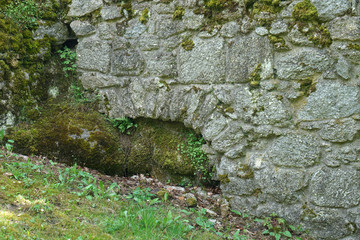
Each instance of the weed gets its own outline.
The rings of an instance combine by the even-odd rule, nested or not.
[[[5,7],[4,14],[7,17],[11,19],[18,25],[20,29],[32,29],[38,26],[38,21],[44,13],[44,11],[40,4],[37,1],[33,0],[24,0],[26,1],[15,0]]]
[[[209,159],[206,153],[202,150],[202,146],[205,144],[205,140],[200,136],[192,132],[187,132],[186,135],[186,139],[187,143],[186,145],[184,144],[178,145],[178,149],[180,153],[185,155],[190,159],[193,166],[195,167],[196,171],[195,176],[196,174],[199,178],[199,179],[205,182],[210,182],[214,172],[214,168],[210,163]]]
[[[62,70],[64,71],[66,77],[73,76],[76,74],[77,65],[76,64],[76,58],[77,60],[76,52],[72,51],[72,50],[65,46],[63,50],[58,50],[59,55],[60,53],[60,57],[63,61],[62,62],[63,66]]]
[[[128,135],[132,134],[131,133],[131,129],[133,129],[137,127],[137,124],[134,123],[132,119],[125,117],[121,117],[123,118],[108,118],[108,119],[113,126],[114,127],[120,130],[121,133],[125,133]]]
[[[296,231],[300,231],[301,233],[302,229],[299,225],[296,229],[295,227],[291,225],[287,226],[286,221],[282,218],[277,217],[277,214],[273,213],[268,217],[267,217],[263,220],[259,219],[255,219],[254,221],[263,223],[263,225],[266,229],[263,233],[263,235],[269,235],[273,237],[277,240],[279,240],[281,237],[292,238],[293,234],[289,231],[295,232]],[[296,237],[297,239],[301,239],[302,238]]]

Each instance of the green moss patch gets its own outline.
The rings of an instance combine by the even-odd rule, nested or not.
[[[317,22],[318,20],[318,12],[316,8],[310,1],[311,0],[305,0],[295,5],[293,9],[292,16],[296,21],[300,21],[304,22],[313,21]]]
[[[139,16],[139,20],[142,24],[146,24],[148,22],[149,18],[149,12],[147,8],[145,8],[142,12],[140,18]]]
[[[303,35],[307,36],[309,40],[313,42],[316,46],[321,47],[327,47],[331,45],[332,41],[330,33],[323,23],[321,23],[318,16],[318,12],[315,6],[309,0],[305,0],[295,5],[293,9],[292,16],[294,20],[293,26],[297,25],[300,31]]]
[[[179,6],[178,6],[173,14],[173,19],[176,20],[181,20],[185,13],[185,9],[183,7]]]
[[[280,0],[246,0],[245,3],[246,10],[250,17],[258,21],[260,25],[267,26],[265,27],[270,27],[271,23],[275,20],[277,14],[282,11],[283,7],[280,4]]]
[[[140,171],[149,173],[161,180],[165,181],[170,180],[176,183],[180,182],[185,177],[194,178],[195,168],[192,166],[191,161],[186,154],[182,154],[178,149],[178,146],[182,144],[186,144],[186,140],[183,133],[186,129],[182,124],[178,123],[164,122],[156,120],[142,119],[137,119],[136,122],[138,126],[131,138],[131,150],[127,159],[127,170],[129,175],[137,173]]]
[[[186,38],[182,41],[181,46],[187,51],[191,51],[195,46],[195,45],[192,39],[188,37],[189,38]]]
[[[25,154],[39,154],[71,164],[76,163],[110,174],[120,174],[124,173],[125,165],[125,159],[121,147],[119,137],[111,126],[102,115],[94,111],[89,110],[83,105],[76,105],[74,106],[62,104],[51,105],[41,110],[40,118],[36,120],[33,124],[20,124],[12,129],[7,138],[15,140],[15,150]]]

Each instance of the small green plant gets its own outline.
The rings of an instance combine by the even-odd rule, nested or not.
[[[33,0],[15,0],[5,7],[4,14],[7,17],[11,19],[18,25],[20,29],[32,29],[38,26],[38,19],[40,19],[44,12],[43,7],[37,1]]]
[[[186,155],[190,160],[196,171],[195,175],[197,175],[199,179],[205,182],[210,182],[214,172],[214,168],[210,163],[209,159],[206,153],[202,150],[202,146],[205,144],[205,140],[200,136],[191,131],[187,132],[185,137],[186,137],[187,144],[182,144],[178,145],[178,150],[182,154]]]
[[[72,51],[72,50],[65,46],[63,50],[58,50],[59,55],[60,53],[60,57],[63,61],[62,62],[63,66],[62,70],[64,71],[66,77],[73,76],[75,76],[77,67],[76,63],[77,55],[76,57],[76,52]]]
[[[264,220],[260,219],[255,219],[254,221],[263,223],[263,226],[267,229],[261,234],[265,235],[269,235],[273,237],[277,240],[280,240],[281,237],[285,237],[289,239],[293,237],[293,235],[290,231],[294,232],[293,233],[297,231],[301,232],[302,230],[301,226],[295,227],[291,225],[287,226],[286,222],[283,218],[277,217],[277,214],[273,213],[269,216],[271,217],[266,217]],[[301,240],[301,238],[297,237],[296,238],[296,239]]]
[[[120,130],[121,133],[125,133],[128,135],[130,135],[132,129],[137,128],[137,124],[134,123],[132,119],[125,117],[121,117],[123,118],[108,118],[108,119],[113,126],[114,127]]]

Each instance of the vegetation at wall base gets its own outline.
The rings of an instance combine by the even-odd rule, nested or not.
[[[285,239],[307,239],[299,236],[305,236],[303,232],[288,225],[282,220],[274,216],[263,219],[255,219],[246,214],[235,211],[229,213],[223,219],[224,223],[220,224],[208,214],[208,210],[202,207],[196,208],[175,207],[171,199],[179,199],[178,195],[170,197],[166,192],[161,199],[157,198],[152,189],[146,187],[141,182],[129,192],[123,192],[127,178],[122,182],[112,181],[97,172],[74,165],[70,167],[42,157],[32,156],[33,157],[20,156],[12,152],[12,147],[0,147],[0,217],[0,239],[72,239],[76,240],[85,239],[201,239],[272,239],[266,231],[275,232],[278,227],[277,223],[282,226],[280,232]]]

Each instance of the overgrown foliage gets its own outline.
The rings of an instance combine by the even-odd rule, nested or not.
[[[123,117],[121,118],[108,118],[109,121],[113,126],[114,127],[120,130],[121,133],[126,133],[124,134],[130,135],[132,130],[136,128],[137,127],[137,123],[136,125],[133,120],[127,117]]]
[[[214,167],[210,163],[209,159],[206,153],[202,150],[202,146],[205,144],[205,140],[200,136],[189,130],[186,134],[186,144],[182,144],[178,146],[178,150],[185,155],[190,159],[192,164],[196,170],[195,174],[199,179],[205,183],[210,183],[213,176],[214,171]]]
[[[33,0],[16,0],[11,2],[11,3],[7,5],[4,11],[5,16],[12,19],[20,28],[21,29],[32,29],[38,26],[38,22],[44,13],[44,8],[41,4],[41,2]]]

